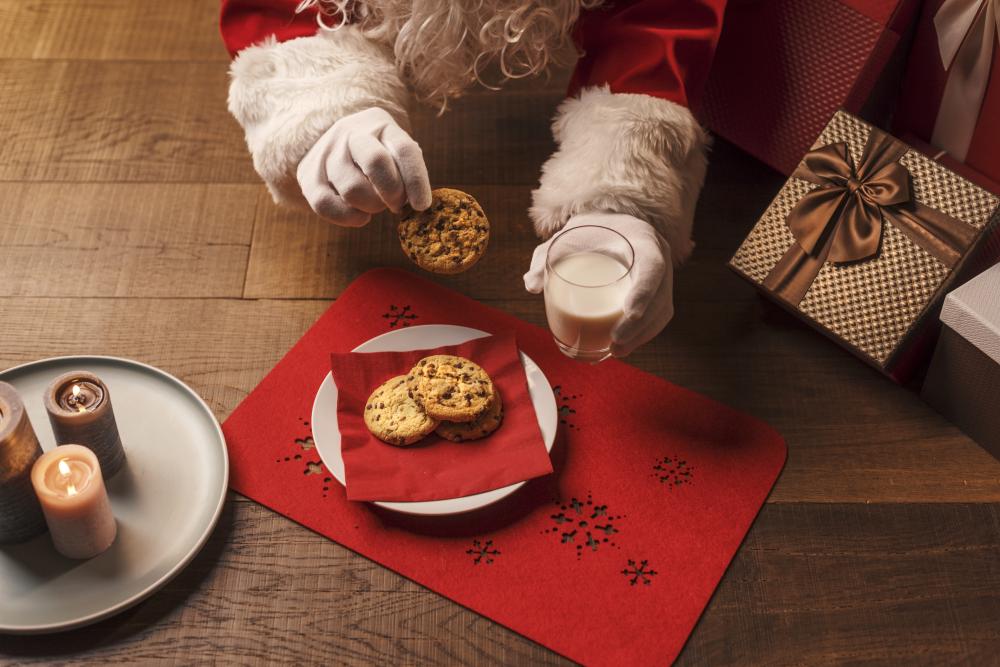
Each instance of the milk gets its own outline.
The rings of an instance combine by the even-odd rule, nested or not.
[[[584,251],[563,256],[549,268],[544,293],[547,319],[551,332],[571,356],[592,360],[604,359],[611,345],[611,332],[614,325],[622,316],[622,307],[631,281],[624,277],[629,269],[616,259],[600,253]]]

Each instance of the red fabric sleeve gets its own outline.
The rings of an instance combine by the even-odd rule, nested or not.
[[[640,93],[669,100],[696,110],[707,78],[721,29],[726,0],[620,0],[611,5],[581,14],[575,33],[576,43],[584,51],[571,81],[570,94],[575,94],[583,87],[608,84],[613,93]]]
[[[235,57],[238,52],[263,40],[272,35],[280,42],[300,37],[314,35],[318,32],[317,9],[314,7],[297,14],[295,10],[300,0],[221,0],[220,30],[227,49],[231,57]]]

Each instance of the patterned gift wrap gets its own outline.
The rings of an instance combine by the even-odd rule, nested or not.
[[[890,373],[913,338],[918,326],[935,307],[1000,219],[1000,199],[895,139],[842,111],[838,111],[732,258],[729,266],[778,302],[790,308],[878,368]],[[851,255],[848,261],[828,260],[830,238],[836,238],[854,215],[869,218],[857,224],[857,236],[866,237],[872,251],[852,249],[840,255]],[[819,269],[796,277],[800,289],[782,290],[779,264],[794,265],[792,254]],[[827,208],[805,205],[806,199],[819,197],[831,203]],[[891,181],[903,191],[887,197]],[[939,226],[912,221],[922,217],[933,219]],[[844,157],[837,171],[827,165]]]

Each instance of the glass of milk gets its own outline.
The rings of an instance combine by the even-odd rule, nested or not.
[[[611,356],[611,331],[621,317],[624,303],[630,284],[630,274],[634,260],[634,251],[628,240],[614,229],[593,225],[582,225],[560,233],[549,246],[546,261],[544,299],[548,324],[559,349],[569,357],[591,363],[597,363]]]

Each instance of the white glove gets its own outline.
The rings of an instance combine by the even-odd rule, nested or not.
[[[358,227],[367,224],[375,213],[388,209],[397,214],[407,202],[416,210],[424,210],[431,205],[431,192],[428,175],[420,147],[385,110],[373,107],[341,118],[321,136],[297,166],[297,180],[307,202],[316,213],[341,226]]]
[[[609,213],[590,213],[574,216],[567,222],[562,231],[585,225],[596,225],[613,229],[628,239],[634,250],[634,261],[631,273],[631,283],[623,307],[623,315],[612,330],[612,354],[617,357],[627,356],[638,347],[655,337],[671,320],[674,312],[672,299],[673,281],[671,255],[668,243],[651,225],[630,215]],[[544,290],[546,257],[552,238],[536,247],[529,270],[524,276],[525,288],[536,295]],[[604,235],[594,234],[593,250],[600,250],[599,246]],[[583,230],[578,234],[588,234]]]

